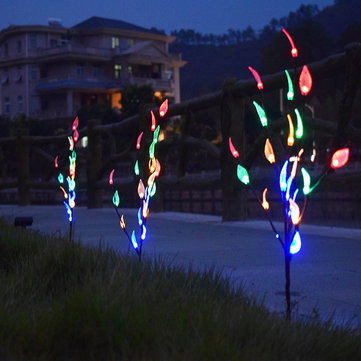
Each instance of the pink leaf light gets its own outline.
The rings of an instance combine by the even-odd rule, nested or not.
[[[109,184],[113,184],[113,176],[115,169],[114,169],[110,172],[109,179]]]
[[[349,148],[344,148],[339,150],[338,150],[333,154],[331,162],[331,168],[333,168],[334,169],[343,167],[348,161],[349,157]]]
[[[305,96],[309,93],[312,87],[312,78],[307,66],[305,64],[300,75],[299,81],[299,85],[300,89],[302,95]]]
[[[77,130],[75,128],[75,130],[73,134],[74,143],[75,141],[76,143],[79,138],[79,134]]]
[[[57,155],[54,160],[55,169],[56,168],[58,168],[58,155]]]
[[[136,149],[140,149],[140,144],[143,133],[144,132],[141,132],[138,137],[139,138],[137,138]]]
[[[263,88],[263,82],[262,82],[260,77],[257,71],[250,66],[248,66],[248,68],[251,72],[257,82],[257,86],[259,90],[262,90]]]
[[[298,55],[298,51],[294,44],[293,40],[288,32],[283,28],[282,30],[283,32],[287,37],[290,43],[292,48],[291,50],[291,54],[293,58],[296,58]]]
[[[161,105],[159,111],[159,115],[162,117],[164,117],[167,112],[168,108],[168,99],[166,99]]]
[[[232,154],[234,158],[238,158],[239,157],[239,153],[235,148],[233,145],[231,138],[230,136],[229,138],[229,145],[230,151]]]
[[[77,128],[79,123],[78,118],[78,116],[77,116],[74,121],[72,125],[72,129],[74,132]]]

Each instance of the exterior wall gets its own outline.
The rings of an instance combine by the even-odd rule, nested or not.
[[[111,94],[118,93],[121,88],[131,84],[149,84],[157,91],[164,92],[178,102],[180,101],[179,86],[179,63],[172,64],[172,59],[167,52],[168,48],[167,41],[161,39],[158,35],[121,30],[101,30],[78,31],[74,29],[56,28],[49,26],[21,26],[10,27],[0,32],[0,114],[12,118],[20,114],[41,118],[71,116],[93,93],[93,99],[109,99],[110,104],[119,102]],[[119,77],[115,77],[115,64],[121,65]],[[131,55],[122,54],[129,49]],[[155,43],[156,47],[148,46]],[[44,85],[46,90],[40,90]]]

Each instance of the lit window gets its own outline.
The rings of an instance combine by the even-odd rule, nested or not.
[[[112,37],[112,48],[115,49],[115,48],[119,48],[119,38],[117,37]]]
[[[114,77],[115,79],[119,79],[121,78],[121,74],[122,66],[119,64],[115,64],[114,67]]]

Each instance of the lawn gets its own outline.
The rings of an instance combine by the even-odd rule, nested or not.
[[[109,249],[83,247],[78,244],[69,244],[66,239],[56,239],[31,231],[22,231],[0,220],[0,360],[122,360],[248,360],[252,361],[289,360],[361,360],[361,332],[336,326],[330,322],[322,324],[316,320],[305,322],[288,322],[269,312],[244,295],[241,288],[235,287],[230,280],[214,270],[195,272],[190,268],[170,265],[160,259],[145,259],[141,262],[131,254],[121,254]]]

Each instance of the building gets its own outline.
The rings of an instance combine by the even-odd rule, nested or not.
[[[0,32],[0,75],[1,79],[0,110],[2,116],[13,118],[20,114],[39,119],[48,119],[73,117],[82,106],[97,103],[107,103],[114,108],[121,108],[121,92],[127,85],[134,84],[138,85],[150,84],[156,92],[160,92],[175,102],[180,102],[180,91],[179,70],[185,63],[179,54],[169,54],[168,44],[173,41],[174,37],[118,20],[92,17],[70,28],[64,28],[59,20],[50,18],[47,26],[36,25],[18,26],[10,26]]]

